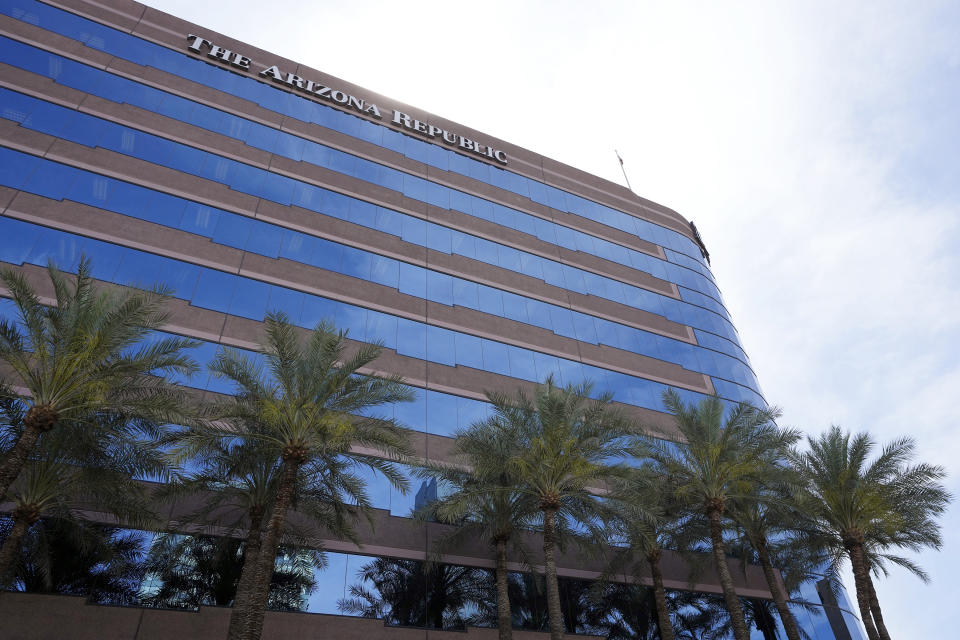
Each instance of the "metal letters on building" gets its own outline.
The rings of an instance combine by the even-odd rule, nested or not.
[[[258,74],[277,83],[311,96],[338,104],[343,107],[377,119],[382,119],[381,109],[376,105],[347,93],[301,77],[291,72],[284,72],[275,64],[262,69]],[[401,128],[428,138],[440,140],[446,144],[482,157],[494,160],[504,165],[508,164],[505,152],[461,135],[416,119],[398,110],[392,109],[391,123]],[[206,56],[240,70],[250,71],[252,62],[250,58],[215,44],[211,41],[200,36],[188,34],[188,49],[202,55],[206,46]]]

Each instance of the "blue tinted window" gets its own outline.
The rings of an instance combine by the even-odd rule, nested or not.
[[[452,239],[452,252],[469,258],[476,258],[476,238],[461,232],[453,231],[451,235]]]
[[[372,204],[358,200],[354,200],[350,203],[349,220],[354,223],[366,227],[371,228],[375,227],[378,213],[378,208]]]
[[[372,258],[370,279],[374,282],[387,286],[397,288],[399,285],[399,273],[400,265],[398,261],[392,259],[374,255]]]
[[[527,316],[526,298],[513,293],[504,291],[501,295],[503,303],[504,316],[513,320],[529,324],[531,321]]]
[[[458,333],[455,336],[456,358],[457,364],[478,369],[484,369],[482,342],[480,338],[466,334]]]
[[[352,339],[362,341],[366,341],[367,310],[340,302],[335,302],[336,314],[333,319],[335,325],[340,328],[348,330]]]
[[[370,279],[372,257],[370,253],[350,247],[344,247],[343,250],[342,262],[338,270],[342,273],[367,280]]]
[[[453,282],[453,294],[454,304],[472,309],[480,309],[479,302],[479,285],[469,281],[458,278]]]
[[[251,221],[247,218],[240,216],[226,214],[222,214],[218,216],[218,221],[212,236],[213,241],[222,244],[240,249],[245,248],[250,233]]]
[[[288,231],[283,234],[281,242],[280,252],[279,256],[300,263],[310,264],[312,260],[312,255],[316,247],[320,245],[321,241],[317,238]]]
[[[484,369],[507,376],[511,375],[507,345],[489,340],[483,339],[482,344],[483,361]]]
[[[22,264],[30,254],[40,234],[40,229],[32,225],[14,220],[8,219],[5,226],[5,233],[0,233],[0,258],[5,262],[17,265]]]
[[[116,282],[121,280],[118,270],[125,254],[126,250],[118,246],[105,243],[97,249],[95,254],[87,257],[91,259],[92,269],[91,273],[94,278],[111,282]],[[174,296],[188,299],[192,289],[185,295],[181,292],[176,290],[175,284],[161,279],[170,274],[159,274],[162,283],[171,288]]]
[[[397,349],[397,323],[398,319],[394,316],[374,311],[369,311],[367,321],[367,337],[368,341],[381,341],[385,347],[392,349]]]
[[[229,309],[229,314],[256,320],[262,320],[265,316],[270,295],[271,286],[266,283],[248,280],[243,287],[239,287],[233,297]]]
[[[503,316],[503,302],[501,294],[499,290],[484,286],[478,287],[479,310],[495,315]]]
[[[397,339],[397,352],[403,355],[421,359],[426,359],[426,326],[403,318],[398,318],[397,323],[398,328]]]
[[[339,271],[344,248],[342,245],[328,241],[318,239],[314,244],[314,250],[309,261],[313,266],[333,271]]]
[[[531,351],[510,346],[507,347],[508,353],[511,376],[533,382],[538,381],[538,377],[535,363],[533,355]]]
[[[79,173],[74,169],[61,164],[45,163],[34,171],[32,176],[26,181],[22,188],[23,190],[50,198],[60,200],[68,191]],[[36,163],[27,163],[29,167],[34,167]],[[11,175],[11,181],[16,181],[15,177]]]
[[[256,221],[251,224],[251,232],[245,249],[268,257],[275,258],[279,257],[283,238],[285,234],[284,230],[276,226]]]
[[[292,323],[300,325],[304,294],[299,292],[277,286],[271,286],[267,306],[267,311],[280,311],[286,314]]]
[[[450,276],[432,271],[426,271],[427,279],[427,293],[426,297],[430,300],[447,305],[454,305],[454,300],[453,284],[454,279]]]
[[[333,301],[325,298],[313,296],[305,296],[301,313],[301,326],[308,328],[312,328],[324,321],[334,323],[338,304]]]
[[[187,204],[186,200],[151,190],[141,212],[143,219],[156,223],[176,228],[181,224]]]
[[[427,390],[427,429],[429,433],[447,436],[452,436],[458,427],[458,397],[450,395]]]
[[[236,280],[228,274],[210,270],[204,270],[200,275],[193,299],[194,305],[222,312],[228,312],[233,295]]]
[[[402,221],[402,237],[404,241],[419,245],[424,246],[426,242],[426,229],[427,223],[422,220],[413,217],[405,216]]]
[[[452,253],[451,230],[447,228],[436,225],[430,225],[427,229],[426,242],[426,246],[432,249],[448,254]]]
[[[421,298],[427,298],[427,291],[426,270],[416,266],[405,263],[399,263],[399,290],[403,293]]]
[[[455,333],[451,331],[437,327],[431,326],[427,326],[426,337],[426,356],[429,361],[433,362],[437,362],[451,366],[456,366],[455,347]]]

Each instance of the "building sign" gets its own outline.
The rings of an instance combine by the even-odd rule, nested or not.
[[[289,88],[312,97],[338,104],[343,107],[377,119],[382,120],[383,114],[379,106],[335,88],[326,86],[310,79],[303,78],[291,72],[282,71],[276,64],[261,69],[257,74]],[[445,144],[456,148],[507,165],[507,157],[505,152],[428,123],[422,122],[396,109],[391,109],[390,122],[401,128],[427,138],[441,141]],[[247,72],[251,71],[251,58],[217,45],[201,36],[191,34],[187,36],[189,50],[201,54],[237,69]]]

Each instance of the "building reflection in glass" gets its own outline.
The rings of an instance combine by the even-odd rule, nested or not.
[[[87,596],[92,604],[190,609],[202,606],[231,606],[243,558],[242,542],[234,539],[149,532],[101,527],[94,537],[98,543],[81,545],[55,521],[43,520],[33,526],[25,543],[14,590]],[[491,569],[405,559],[281,548],[268,602],[271,609],[375,618],[388,625],[464,631],[469,626],[494,628],[497,621],[495,580]],[[561,576],[559,582],[566,633],[589,634],[616,640],[659,640],[659,632],[652,590],[643,585],[581,580]],[[798,624],[810,640],[864,640],[858,621],[843,593],[835,595],[822,587],[805,589],[790,605]],[[676,636],[690,640],[719,640],[733,637],[721,595],[669,589],[666,595]],[[508,576],[514,629],[548,631],[547,604],[542,575],[515,571]],[[772,601],[744,598],[741,602],[754,640],[781,640],[786,637]],[[0,517],[0,539],[4,538],[10,519]]]

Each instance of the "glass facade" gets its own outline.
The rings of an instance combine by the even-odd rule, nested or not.
[[[0,0],[0,14],[15,26],[0,36],[0,60],[9,79],[0,90],[0,263],[21,269],[43,267],[50,261],[69,272],[84,254],[92,259],[96,279],[130,287],[162,280],[181,303],[203,312],[260,322],[270,310],[282,310],[302,328],[330,319],[357,341],[379,341],[398,356],[395,373],[415,378],[416,401],[384,410],[413,431],[441,438],[488,415],[483,390],[553,377],[564,383],[591,380],[597,393],[611,391],[617,402],[644,415],[663,411],[662,392],[673,387],[689,402],[714,392],[727,402],[766,403],[707,263],[691,237],[666,224],[594,200],[507,167],[477,159],[402,132],[388,123],[342,111],[230,68],[167,44],[35,0]],[[432,586],[401,617],[376,580],[377,562],[394,562],[394,571],[409,570],[401,560],[329,553],[327,568],[314,573],[299,610],[354,615],[376,611],[391,624],[456,628],[490,619],[481,594],[490,589],[490,575],[484,569],[450,566],[438,571],[475,596],[437,605]],[[516,589],[526,608],[517,628],[542,629],[543,609],[532,577],[516,574]],[[408,517],[414,501],[371,473],[373,506]],[[832,638],[820,598],[796,604],[811,638]],[[187,322],[183,332],[204,341],[192,354],[203,368],[216,354],[219,342]],[[569,632],[594,633],[622,613],[595,612],[595,617],[566,620]],[[232,388],[205,373],[178,382],[200,389],[229,394]],[[709,606],[710,595],[675,593],[680,608]],[[586,597],[579,581],[567,580],[564,597]],[[157,577],[146,577],[139,595],[158,594]],[[757,622],[758,638],[777,635]],[[0,299],[0,314],[10,314],[10,301]]]

